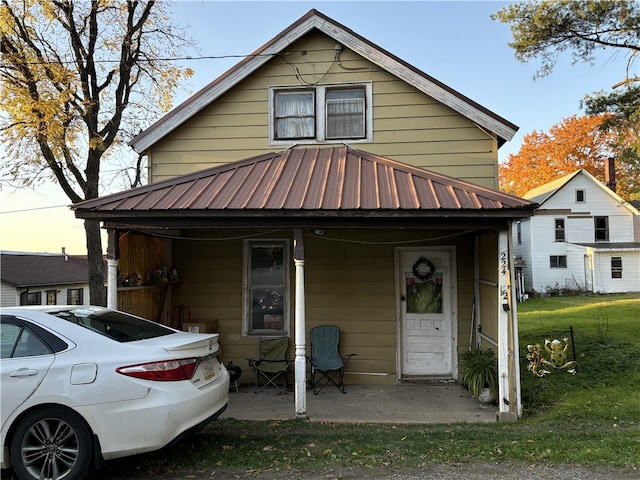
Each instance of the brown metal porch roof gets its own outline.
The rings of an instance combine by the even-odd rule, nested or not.
[[[537,205],[530,201],[390,159],[344,146],[325,148],[294,148],[275,153],[270,153],[181,176],[107,196],[78,203],[71,207],[78,218],[90,218],[123,222],[140,217],[161,217],[166,220],[175,217],[216,217],[285,216],[290,219],[295,217],[362,216],[462,216],[527,217]]]

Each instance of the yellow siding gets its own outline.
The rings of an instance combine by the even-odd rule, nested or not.
[[[347,368],[347,383],[376,384],[392,384],[396,382],[397,321],[394,252],[395,246],[406,246],[406,240],[418,240],[415,245],[455,245],[458,270],[458,348],[468,345],[473,299],[473,234],[463,234],[439,241],[428,241],[430,236],[439,236],[437,232],[392,232],[370,231],[361,232],[333,231],[322,237],[305,235],[305,273],[307,350],[309,346],[308,332],[311,327],[323,324],[336,324],[342,331],[341,353],[357,353]],[[242,264],[243,244],[241,238],[246,232],[228,232],[226,240],[175,240],[173,244],[174,263],[180,272],[180,283],[173,286],[172,305],[187,305],[191,312],[191,321],[217,324],[225,362],[232,361],[243,368],[242,382],[251,383],[254,379],[246,358],[253,358],[257,355],[258,339],[242,337]],[[294,310],[291,304],[291,343],[289,357],[294,358]],[[294,272],[292,266],[290,299],[294,299]],[[342,241],[333,241],[328,238],[338,238]]]
[[[462,116],[409,86],[392,75],[348,50],[342,51],[340,64],[333,63],[335,41],[318,33],[313,33],[293,44],[284,55],[275,57],[263,67],[152,147],[149,156],[152,182],[268,152],[282,150],[286,145],[269,145],[268,86],[287,86],[318,82],[322,84],[369,81],[373,83],[373,143],[353,142],[354,147],[497,189],[497,142],[494,138]]]

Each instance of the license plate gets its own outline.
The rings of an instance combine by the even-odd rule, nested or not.
[[[216,373],[213,362],[210,359],[209,361],[205,361],[202,365],[203,376],[206,382],[214,377],[215,377]]]

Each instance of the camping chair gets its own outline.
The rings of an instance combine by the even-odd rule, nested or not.
[[[315,396],[327,385],[331,383],[339,389],[342,393],[346,393],[344,385],[344,374],[345,366],[354,354],[345,355],[343,356],[339,353],[340,331],[339,327],[332,325],[324,325],[315,327],[310,330],[311,350],[311,383]]]
[[[287,390],[287,375],[290,363],[286,356],[289,344],[289,339],[285,337],[274,339],[262,339],[259,344],[259,359],[248,359],[249,364],[256,375],[256,383],[255,392],[261,391],[270,386],[275,388],[285,394]],[[277,383],[279,379],[284,382],[282,386]],[[264,383],[260,384],[263,379]]]

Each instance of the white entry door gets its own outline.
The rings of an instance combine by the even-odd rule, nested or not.
[[[454,328],[458,329],[454,311],[455,299],[454,291],[455,287],[453,270],[455,249],[447,247],[436,247],[416,249],[399,249],[398,274],[400,325],[401,377],[420,376],[430,376],[447,377],[452,375],[454,366],[453,362]]]

